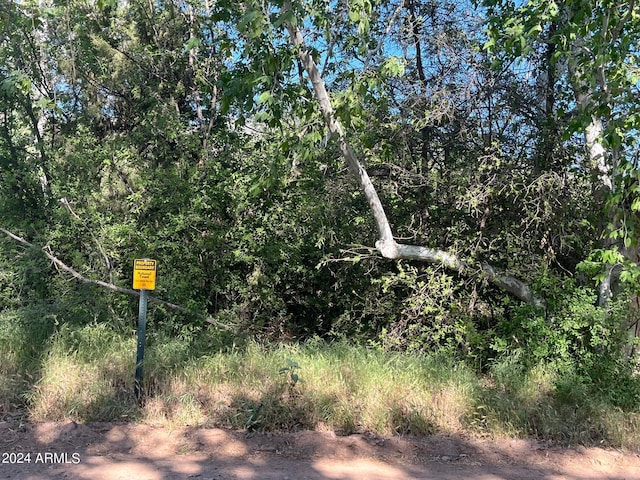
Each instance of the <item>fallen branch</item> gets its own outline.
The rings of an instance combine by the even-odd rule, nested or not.
[[[422,261],[422,262],[442,265],[461,274],[467,274],[479,271],[491,283],[521,300],[538,307],[545,307],[545,302],[534,294],[528,285],[521,280],[498,269],[486,263],[471,264],[462,260],[456,255],[445,251],[432,249],[420,246],[401,244],[394,241],[390,244],[385,244],[380,240],[376,242],[376,247],[386,259],[401,259]]]
[[[77,271],[63,262],[51,253],[44,249],[39,249],[60,269],[70,274],[78,280],[84,283],[97,285],[112,291],[135,297],[140,297],[140,291],[121,287],[114,284],[85,277]],[[216,321],[211,317],[193,312],[184,307],[152,296],[148,296],[148,301],[162,305],[170,309],[193,315],[211,324],[227,330],[232,330],[229,326],[220,323]],[[21,237],[1,227],[0,231],[20,243],[31,248],[39,248]]]
[[[339,148],[349,167],[354,175],[368,202],[378,231],[379,239],[376,243],[376,247],[382,256],[389,259],[407,259],[439,264],[460,273],[468,273],[480,269],[488,281],[518,298],[537,307],[544,307],[544,301],[534,295],[529,286],[520,280],[487,264],[479,265],[475,268],[454,254],[445,251],[432,249],[420,246],[400,244],[395,241],[392,230],[382,204],[367,172],[348,142],[343,127],[335,116],[325,84],[310,51],[306,45],[300,31],[290,20],[289,14],[292,10],[290,1],[286,0],[283,6],[282,17],[292,43],[313,87],[317,102],[330,133],[335,137]]]

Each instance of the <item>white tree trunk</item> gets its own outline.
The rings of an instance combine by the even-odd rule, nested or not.
[[[332,135],[336,137],[339,148],[367,199],[378,231],[379,239],[376,243],[376,247],[383,257],[390,259],[409,259],[442,265],[454,271],[466,274],[480,271],[488,281],[510,293],[519,299],[539,307],[544,307],[544,301],[534,295],[529,286],[522,281],[487,264],[471,265],[461,259],[455,254],[440,250],[436,250],[420,246],[399,244],[395,240],[383,206],[366,170],[357,157],[348,142],[344,131],[334,113],[326,87],[318,68],[298,28],[289,21],[284,21],[291,40],[312,84],[315,95],[326,124]],[[291,10],[290,3],[285,0],[282,15]]]
[[[615,185],[614,177],[616,165],[612,161],[615,155],[604,147],[603,140],[604,129],[602,119],[592,113],[596,104],[590,83],[588,79],[593,72],[584,73],[584,54],[589,51],[578,40],[572,52],[568,62],[568,72],[573,85],[574,95],[579,113],[583,115],[590,115],[590,120],[584,131],[584,137],[588,163],[588,167],[596,179],[591,192],[597,204],[603,208],[602,214],[603,224],[599,227],[604,231],[607,227],[609,216],[605,209],[607,195],[614,191]],[[615,265],[608,264],[604,266],[603,278],[598,288],[598,306],[606,306],[613,296],[612,286],[615,269]],[[600,80],[600,88],[606,97],[607,89],[604,76]],[[613,246],[613,242],[606,237],[601,247],[608,248]]]
[[[602,122],[599,118],[592,116],[591,121],[585,130],[585,143],[587,150],[590,165],[595,174],[597,181],[594,193],[600,203],[604,204],[606,195],[614,190],[613,168],[610,162],[608,153],[602,144],[603,126]],[[607,264],[604,268],[603,277],[598,289],[598,306],[606,306],[613,297],[612,283],[614,279],[615,265]],[[607,248],[612,246],[613,244],[609,239],[605,239],[603,247]],[[585,102],[579,95],[577,100]],[[602,228],[606,228],[605,224]]]

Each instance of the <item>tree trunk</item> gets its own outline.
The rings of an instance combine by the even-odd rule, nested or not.
[[[613,212],[609,211],[606,205],[606,197],[614,191],[614,184],[615,166],[612,161],[614,155],[606,150],[603,144],[603,135],[604,131],[602,119],[593,114],[596,103],[588,80],[590,72],[585,73],[583,65],[585,52],[578,40],[571,53],[568,63],[568,69],[579,114],[586,116],[590,119],[584,130],[585,145],[588,161],[588,167],[594,178],[592,194],[596,204],[601,206],[601,223],[597,229],[605,234],[601,245],[604,249],[614,247],[614,242],[606,235],[609,221],[613,221]],[[606,306],[613,296],[612,284],[615,270],[615,265],[607,264],[604,266],[603,279],[598,288],[598,306]],[[605,84],[600,84],[601,91],[606,92],[607,88]]]
[[[524,282],[487,264],[471,265],[452,253],[420,246],[399,244],[395,240],[383,206],[366,170],[357,157],[348,142],[343,128],[335,116],[326,87],[318,68],[297,27],[287,20],[285,23],[291,42],[296,49],[300,60],[312,84],[316,99],[330,133],[336,137],[339,148],[349,167],[367,198],[378,232],[379,238],[375,245],[383,257],[390,259],[407,259],[442,265],[461,274],[468,274],[480,271],[488,281],[518,298],[537,307],[544,307],[544,301],[536,296]],[[285,0],[282,15],[291,10],[291,3]]]

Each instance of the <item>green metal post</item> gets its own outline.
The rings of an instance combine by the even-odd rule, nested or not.
[[[135,375],[134,392],[137,400],[140,401],[142,397],[143,375],[143,368],[146,328],[147,304],[147,290],[141,289],[140,291],[139,306],[137,348],[136,367]]]

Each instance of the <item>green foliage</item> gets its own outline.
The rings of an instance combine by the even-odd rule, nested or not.
[[[171,391],[170,376],[203,354],[217,368],[215,353],[252,338],[262,341],[346,338],[375,347],[376,354],[357,348],[359,367],[305,368],[306,384],[300,384],[296,365],[285,363],[290,351],[255,353],[267,367],[245,362],[240,353],[217,373],[261,385],[261,393],[238,391],[225,418],[229,424],[254,428],[308,426],[327,420],[349,432],[360,422],[385,432],[430,432],[436,423],[428,400],[439,395],[423,389],[404,403],[389,363],[420,378],[424,351],[466,360],[498,376],[500,362],[512,361],[524,385],[542,364],[571,375],[571,381],[557,380],[555,393],[561,402],[582,402],[593,389],[618,407],[632,411],[639,395],[626,358],[624,296],[608,309],[596,307],[591,288],[570,280],[581,260],[590,280],[607,264],[622,263],[620,253],[599,247],[601,204],[579,140],[573,136],[591,116],[573,110],[566,77],[547,89],[540,73],[514,71],[528,62],[549,74],[562,65],[561,56],[572,52],[571,37],[582,34],[610,82],[613,107],[596,91],[594,110],[611,116],[603,141],[622,148],[624,168],[611,202],[613,239],[633,248],[637,229],[631,215],[638,207],[633,155],[637,117],[628,114],[637,85],[628,85],[634,74],[610,39],[598,47],[603,4],[590,13],[580,1],[571,23],[560,24],[565,7],[538,1],[515,9],[496,1],[485,52],[478,48],[486,39],[465,4],[414,1],[401,10],[387,2],[360,0],[332,8],[325,2],[298,2],[284,15],[277,4],[266,2],[125,2],[73,0],[47,9],[32,1],[0,5],[0,214],[5,226],[38,246],[27,250],[6,238],[0,239],[0,310],[4,351],[12,381],[23,363],[42,367],[40,353],[47,345],[59,361],[47,366],[46,379],[32,397],[52,395],[69,363],[98,378],[90,395],[110,394],[90,401],[83,397],[82,375],[74,376],[59,414],[98,418],[133,412],[118,380],[131,362],[124,349],[109,350],[108,343],[129,342],[137,313],[135,301],[77,281],[54,269],[39,249],[46,249],[85,276],[130,288],[132,259],[145,256],[159,260],[157,296],[210,316],[233,331],[221,333],[193,316],[150,306],[150,377],[167,405],[185,405],[185,417],[201,409],[192,391]],[[400,240],[454,252],[471,265],[484,261],[537,284],[550,309],[544,313],[513,303],[469,271],[464,277],[433,265],[384,261],[370,248],[377,239],[366,199],[355,185],[328,133],[309,85],[284,34],[285,21],[301,26],[331,92],[331,102],[354,151],[364,160]],[[384,411],[374,408],[376,397],[352,408],[340,399],[377,382],[384,377]],[[617,40],[621,52],[629,52],[637,28],[630,22]],[[621,282],[637,287],[638,267],[625,259]],[[297,391],[287,399],[273,379],[284,377]],[[516,57],[528,59],[496,71],[489,63]],[[295,399],[316,383],[309,407]],[[391,351],[409,352],[420,359],[406,364]],[[500,380],[505,389],[516,390],[504,374]],[[557,46],[557,51],[541,53],[549,43]],[[338,346],[327,358],[345,354]]]
[[[299,382],[303,382],[298,373],[301,367],[298,364],[298,363],[289,359],[286,359],[286,367],[280,368],[278,372],[280,375],[284,375],[287,380],[288,385],[290,390],[293,390],[297,386]]]
[[[339,258],[338,248],[350,243],[373,244],[366,204],[345,177],[332,149],[322,144],[326,134],[308,86],[295,75],[294,53],[279,37],[285,16],[254,1],[241,5],[223,3],[206,12],[200,5],[164,1],[152,8],[144,1],[121,5],[106,2],[96,13],[88,3],[81,0],[50,10],[11,8],[15,23],[6,26],[8,38],[48,39],[40,59],[35,51],[32,64],[56,63],[55,69],[36,72],[19,68],[15,51],[3,50],[11,71],[6,88],[31,84],[33,89],[54,88],[41,98],[24,98],[23,104],[4,98],[8,111],[5,131],[16,147],[33,143],[35,127],[24,120],[31,105],[46,141],[38,165],[49,174],[50,196],[38,191],[40,180],[25,154],[9,156],[14,164],[1,171],[18,193],[4,192],[9,216],[16,225],[27,224],[26,235],[88,276],[128,285],[131,261],[137,256],[158,257],[161,269],[157,295],[225,319],[239,320],[243,329],[275,336],[324,334],[353,320],[365,335],[399,324],[453,322],[445,300],[436,301],[434,320],[418,298],[427,283],[437,291],[438,279],[386,289],[380,309],[375,306],[381,278],[395,273],[392,265],[374,265],[371,261],[341,268],[339,277],[328,267],[316,268],[325,258]],[[471,254],[504,261],[523,245],[499,233],[504,227],[505,207],[514,198],[498,199],[500,221],[490,226],[491,237],[475,235],[485,199],[510,177],[500,177],[489,189],[460,200],[470,185],[485,183],[496,171],[470,178],[478,152],[471,139],[457,134],[478,128],[477,119],[454,128],[466,113],[452,113],[451,121],[426,121],[424,105],[415,101],[415,65],[388,51],[379,37],[390,32],[384,20],[395,18],[381,2],[351,2],[348,11],[331,13],[320,4],[298,5],[285,18],[306,17],[327,35],[345,62],[327,57],[326,70],[332,80],[336,111],[351,130],[355,147],[370,157],[373,169],[395,163],[397,170],[416,174],[379,179],[401,232],[418,240],[445,238],[445,246],[492,245]],[[437,24],[445,10],[436,10],[430,27],[473,57],[467,37],[454,35],[449,23]],[[437,136],[459,136],[460,146],[415,144],[424,125],[442,130]],[[66,295],[64,281],[50,283],[45,298]],[[416,305],[397,314],[391,306],[403,303],[397,294],[408,294]],[[359,71],[349,63],[355,52],[366,56],[369,66]],[[445,149],[445,162],[415,152]],[[182,324],[193,320],[163,314],[161,322]],[[79,305],[93,294],[85,290],[72,303]],[[458,86],[466,82],[454,74],[449,80]],[[248,120],[256,135],[240,129]],[[393,95],[395,90],[410,92],[405,99]],[[430,228],[412,229],[413,219],[426,226]],[[396,113],[399,100],[408,117]],[[430,344],[425,331],[418,343]],[[408,38],[388,38],[399,45]],[[473,329],[466,319],[459,329]],[[18,180],[16,170],[31,176]],[[339,290],[355,277],[350,289]],[[428,7],[418,4],[427,19]],[[512,187],[515,198],[522,186]],[[12,150],[7,138],[2,148]],[[366,292],[360,299],[351,293]],[[464,61],[454,66],[460,72]]]
[[[637,207],[637,142],[638,118],[634,98],[639,84],[635,81],[638,59],[637,44],[640,38],[640,22],[624,2],[581,1],[567,3],[533,1],[517,6],[509,2],[489,0],[483,3],[489,10],[488,41],[484,47],[492,53],[497,65],[504,65],[504,61],[538,62],[547,72],[547,78],[564,87],[547,86],[547,110],[566,92],[573,92],[573,98],[564,97],[563,104],[551,118],[555,129],[564,129],[564,139],[576,133],[582,133],[596,122],[601,122],[603,130],[596,141],[605,149],[605,158],[588,157],[583,163],[584,167],[598,177],[595,183],[601,183],[593,192],[607,220],[601,220],[599,227],[607,237],[624,248],[637,245],[637,228],[634,211]],[[562,119],[571,109],[572,120],[565,123]],[[544,64],[536,57],[544,57]]]
[[[478,334],[470,314],[464,305],[466,296],[454,277],[438,270],[419,268],[413,265],[400,263],[396,272],[387,274],[372,283],[380,285],[379,302],[388,301],[386,321],[380,323],[379,343],[386,348],[414,351],[445,352],[452,354],[469,354],[475,348]]]
[[[497,358],[517,358],[520,368],[529,369],[542,365],[575,379],[582,379],[615,406],[631,410],[638,409],[638,390],[640,383],[634,374],[635,362],[628,360],[628,334],[627,330],[628,298],[622,295],[611,305],[606,308],[596,306],[596,297],[592,289],[576,285],[573,281],[566,280],[560,283],[550,278],[543,278],[538,286],[548,293],[548,309],[547,313],[520,305],[511,309],[511,314],[497,324],[492,331],[491,349]],[[561,378],[558,384],[559,392],[566,391]]]

